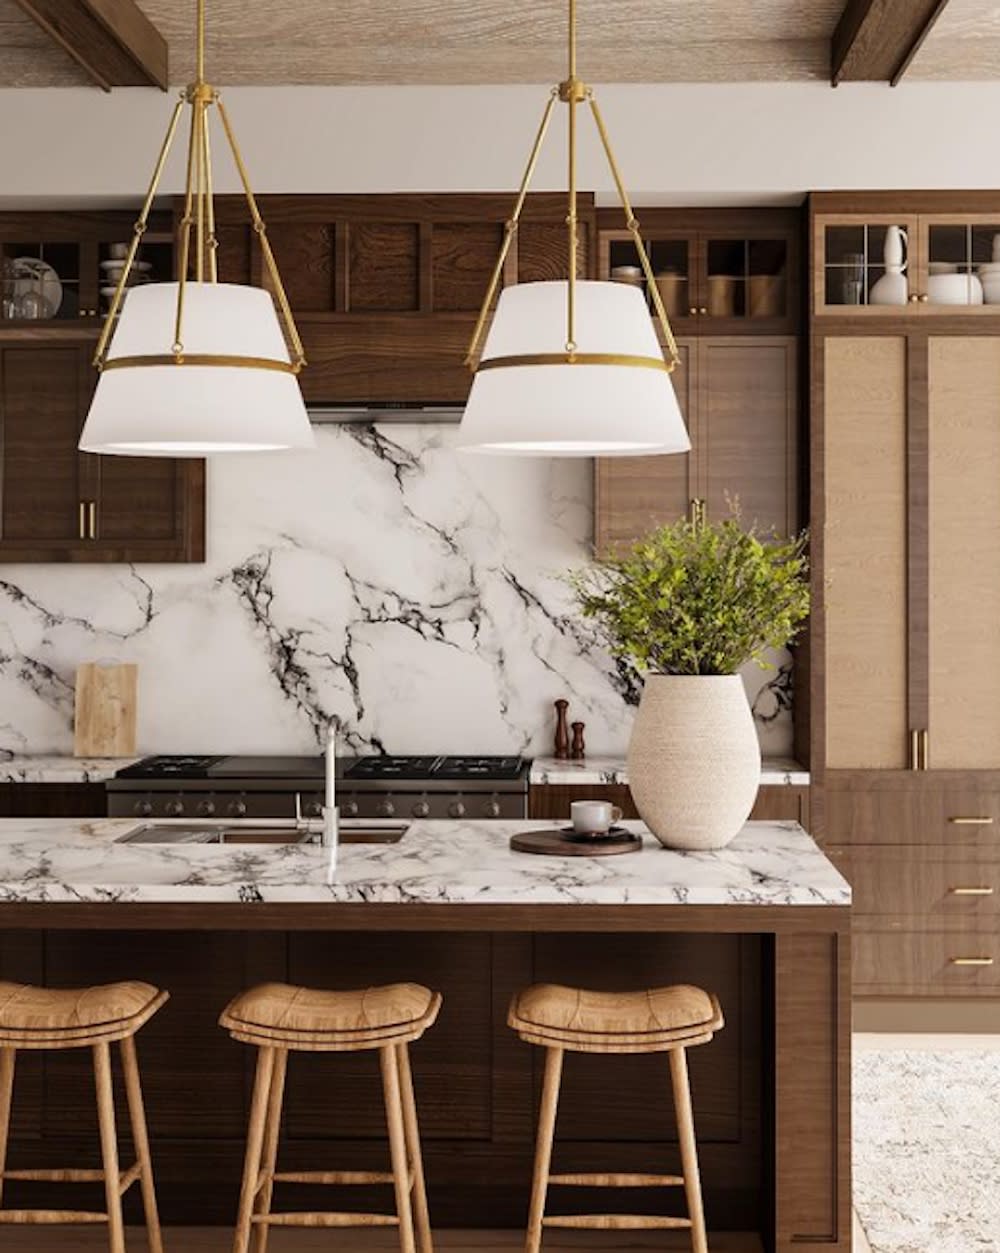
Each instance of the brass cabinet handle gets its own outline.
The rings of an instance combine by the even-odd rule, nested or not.
[[[991,816],[953,816],[948,818],[948,822],[954,825],[994,825],[994,818]]]
[[[78,533],[80,539],[83,540],[87,538],[86,527],[86,503],[82,499],[79,503],[79,510]]]
[[[924,771],[929,770],[929,730],[923,729],[920,735],[920,744],[921,748],[920,761],[920,769]]]
[[[910,752],[909,767],[911,771],[915,771],[919,769],[919,732],[914,728],[910,733]]]
[[[949,894],[954,896],[977,897],[989,897],[994,895],[995,888],[989,886],[953,886],[948,889]]]
[[[89,538],[93,540],[97,540],[96,502],[92,500],[89,504]]]
[[[950,965],[965,967],[991,967],[994,963],[994,957],[978,956],[980,957],[952,957],[948,959]]]

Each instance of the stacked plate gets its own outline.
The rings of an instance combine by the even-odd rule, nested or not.
[[[116,257],[100,262],[102,273],[102,284],[100,291],[106,307],[110,307],[111,302],[125,268],[125,259]],[[150,281],[151,262],[136,260],[131,267],[128,280],[128,287],[140,285]]]

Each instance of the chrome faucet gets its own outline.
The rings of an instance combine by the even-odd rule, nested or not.
[[[325,797],[323,811],[322,845],[330,850],[330,858],[328,872],[328,881],[332,880],[336,867],[339,839],[339,809],[336,802],[336,722],[331,722],[327,740],[325,762]]]

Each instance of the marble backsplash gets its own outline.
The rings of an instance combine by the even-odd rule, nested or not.
[[[455,452],[455,426],[319,426],[314,453],[219,458],[209,466],[208,562],[196,566],[0,565],[0,753],[71,752],[74,670],[79,661],[128,660],[139,664],[139,749],[143,752],[314,752],[331,718],[341,721],[345,751],[530,753],[551,751],[551,701],[565,695],[573,717],[586,721],[589,750],[620,754],[627,744],[636,691],[594,640],[558,575],[589,556],[592,528],[591,462],[477,457]],[[790,669],[747,674],[764,752],[785,755],[791,750]]]

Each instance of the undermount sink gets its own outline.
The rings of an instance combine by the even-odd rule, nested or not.
[[[318,828],[305,830],[293,822],[277,821],[266,823],[252,821],[217,824],[176,821],[144,822],[118,838],[115,842],[154,845],[261,845],[270,846],[319,844],[321,834]],[[340,822],[339,839],[340,844],[394,844],[402,840],[410,824],[375,820],[350,820]]]

